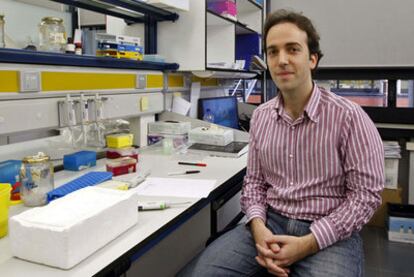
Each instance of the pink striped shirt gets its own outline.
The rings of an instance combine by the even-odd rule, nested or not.
[[[293,121],[284,110],[283,101],[280,95],[258,107],[251,118],[250,143],[247,171],[244,181],[241,203],[248,220],[257,217],[261,218],[266,222],[267,205],[286,217],[312,221],[310,229],[316,238],[320,250],[351,235],[355,231],[359,231],[371,217],[381,202],[380,193],[384,185],[384,155],[382,141],[374,124],[360,106],[344,98],[315,86],[302,116]]]

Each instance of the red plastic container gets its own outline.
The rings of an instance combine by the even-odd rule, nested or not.
[[[121,158],[114,159],[110,160],[107,160],[106,167],[107,171],[113,173],[113,176],[116,176],[131,173],[136,172],[136,166],[137,160],[133,158],[129,157],[123,157]]]
[[[106,152],[106,157],[109,159],[114,159],[124,157],[130,157],[136,159],[138,162],[138,148],[132,147],[127,147],[123,148],[108,148]]]

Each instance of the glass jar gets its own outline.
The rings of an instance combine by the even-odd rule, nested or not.
[[[0,15],[0,48],[4,48],[5,46],[5,35],[4,26],[5,22],[4,19],[4,15]]]
[[[37,154],[38,155],[25,157],[22,164],[20,172],[20,179],[21,185],[20,192],[24,205],[29,206],[39,206],[43,205],[47,203],[47,193],[54,188],[53,165],[50,161],[50,157],[41,152]]]
[[[41,21],[39,28],[40,50],[47,51],[56,52],[60,52],[64,53],[66,44],[66,35],[65,28],[63,24],[63,19],[56,17],[44,17]]]

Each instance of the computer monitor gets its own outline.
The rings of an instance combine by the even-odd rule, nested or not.
[[[233,96],[229,96],[226,97],[202,98],[198,100],[198,118],[202,120],[206,113],[210,112],[213,116],[213,123],[224,126],[236,129],[239,129],[239,121],[237,104],[238,102],[237,97]]]

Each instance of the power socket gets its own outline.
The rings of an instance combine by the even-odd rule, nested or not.
[[[136,86],[134,86],[138,89],[145,89],[147,85],[147,80],[146,75],[138,74],[136,76]]]
[[[37,92],[41,91],[41,76],[39,71],[31,71],[23,70],[25,71],[20,71],[20,92]]]

